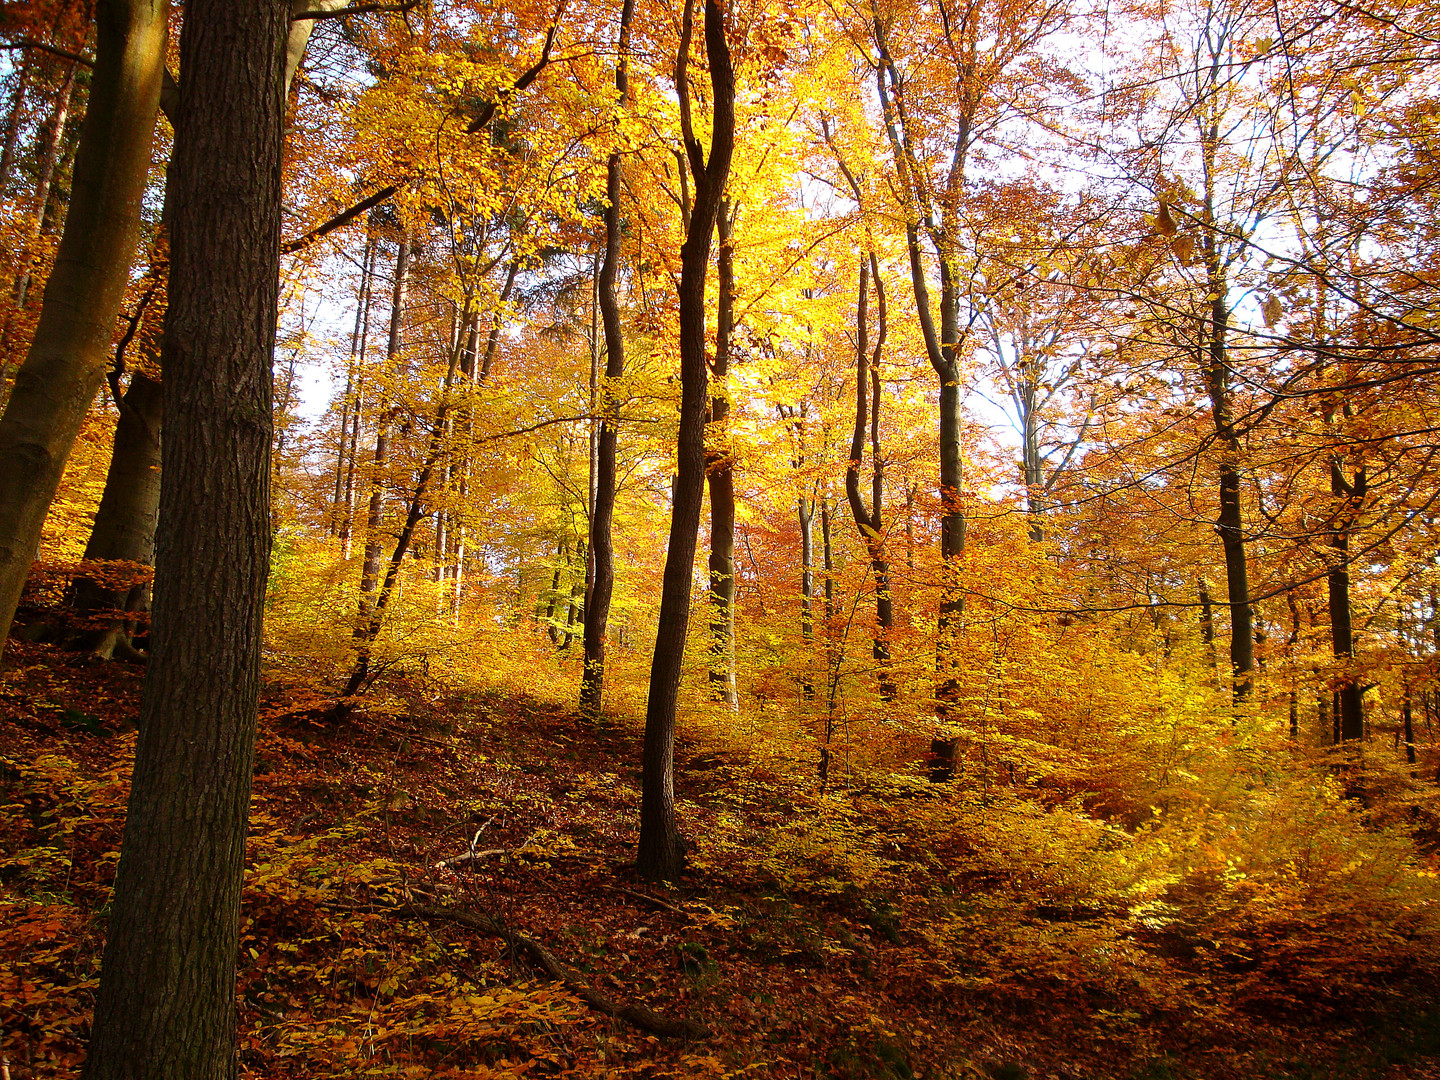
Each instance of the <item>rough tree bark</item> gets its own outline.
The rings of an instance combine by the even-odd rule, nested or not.
[[[620,205],[622,173],[621,156],[617,149],[607,159],[607,204],[605,214],[605,251],[597,285],[605,341],[606,361],[602,390],[603,416],[597,441],[596,478],[590,540],[593,563],[593,582],[585,612],[584,641],[584,662],[579,707],[587,716],[598,717],[603,706],[608,622],[614,587],[613,517],[616,495],[619,404],[615,388],[625,369],[625,345],[616,288],[622,236]],[[628,66],[630,30],[635,0],[624,0],[620,18],[618,52],[615,82],[620,109],[628,104]]]
[[[75,164],[70,205],[54,268],[48,280],[34,340],[0,419],[0,643],[8,633],[40,539],[43,522],[85,414],[103,381],[112,333],[136,247],[142,198],[148,174],[164,62],[168,0],[99,0],[95,66]]]
[[[277,321],[283,106],[283,50],[290,17],[287,0],[234,4],[222,0],[188,0],[181,52],[185,83],[181,92],[175,153],[169,172],[172,275],[163,354],[166,425],[151,660],[142,697],[139,742],[92,1033],[86,1080],[227,1080],[235,1074],[235,978],[240,901],[258,701],[263,602],[270,550],[271,366]]]
[[[642,767],[642,799],[637,871],[647,880],[677,881],[683,870],[685,845],[675,822],[673,787],[673,750],[678,693],[691,603],[692,576],[704,487],[704,426],[707,401],[705,284],[713,232],[734,149],[734,77],[721,8],[717,0],[704,0],[704,34],[711,79],[712,133],[708,160],[692,128],[687,72],[693,27],[693,0],[686,0],[676,67],[676,81],[686,153],[696,189],[682,248],[679,308],[682,397],[678,437],[677,476],[648,697]]]

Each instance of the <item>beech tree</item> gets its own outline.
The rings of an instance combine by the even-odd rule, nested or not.
[[[169,0],[100,0],[96,10],[96,54],[87,110],[77,151],[69,209],[54,267],[46,284],[38,326],[0,421],[0,642],[7,635],[39,544],[43,523],[82,421],[104,379],[114,321],[121,304],[135,250],[163,76]]]
[[[722,10],[716,0],[704,0],[703,33],[711,87],[711,139],[708,157],[694,130],[688,72],[694,20],[694,0],[685,0],[675,77],[686,158],[695,189],[681,254],[679,337],[682,393],[673,504],[646,717],[642,775],[641,827],[637,852],[637,870],[647,880],[676,881],[683,870],[685,846],[675,821],[673,786],[673,751],[679,686],[691,604],[692,574],[705,481],[704,433],[707,391],[705,286],[712,240],[733,155],[735,135],[735,84]]]
[[[144,1076],[164,1080],[221,1080],[234,1074],[234,987],[242,879],[257,717],[263,604],[270,554],[271,367],[277,322],[285,47],[290,21],[289,0],[235,6],[223,0],[190,0],[185,12],[175,150],[168,176],[171,234],[171,281],[162,356],[166,418],[151,653],[141,705],[140,734],[85,1076],[90,1080]]]

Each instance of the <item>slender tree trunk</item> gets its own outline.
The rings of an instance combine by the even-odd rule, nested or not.
[[[676,76],[682,123],[695,192],[681,252],[679,309],[682,400],[677,445],[677,477],[647,707],[642,773],[642,805],[636,870],[648,881],[675,881],[683,871],[685,845],[674,819],[673,752],[678,695],[691,601],[692,577],[704,487],[704,429],[707,400],[705,285],[713,233],[735,146],[734,77],[721,8],[717,0],[704,0],[704,34],[712,87],[711,147],[708,161],[692,130],[687,73],[693,24],[693,0],[686,0]]]
[[[872,253],[861,259],[857,308],[856,411],[845,481],[847,498],[858,530],[869,554],[876,585],[876,630],[871,651],[879,673],[879,689],[882,700],[891,701],[897,695],[890,669],[889,637],[893,626],[893,611],[889,583],[889,566],[885,551],[883,511],[884,467],[879,434],[880,386],[879,364],[887,332],[885,297],[876,257]],[[859,476],[868,427],[871,445],[872,477],[869,508],[860,492]],[[878,324],[872,355],[869,337],[869,274],[873,270],[876,288]]]
[[[581,575],[573,575],[566,617],[566,629],[560,646],[562,650],[569,649],[573,641],[578,618],[583,635],[584,607],[584,570],[589,564],[586,540],[583,537],[577,541],[577,562],[581,569]]]
[[[358,293],[356,319],[353,331],[339,426],[339,446],[337,454],[330,526],[330,536],[336,536],[348,531],[348,523],[343,523],[345,507],[343,502],[347,469],[349,424],[352,407],[358,413],[357,389],[362,361],[360,343],[366,329],[371,271],[374,249],[373,238],[367,235],[362,261],[362,276]]]
[[[1198,587],[1200,606],[1200,623],[1201,637],[1206,650],[1212,672],[1218,672],[1218,660],[1215,647],[1215,633],[1212,598],[1205,580],[1202,576],[1198,582]]]
[[[3,133],[0,137],[0,199],[3,199],[9,187],[11,171],[14,165],[19,141],[19,135],[23,122],[25,101],[33,68],[33,61],[27,54],[21,62],[15,87],[7,110]]]
[[[960,115],[944,191],[929,193],[915,175],[918,165],[913,153],[915,138],[901,92],[903,82],[888,51],[885,26],[877,16],[874,27],[880,62],[876,67],[877,90],[887,135],[899,167],[907,205],[906,239],[912,289],[926,354],[939,382],[939,418],[942,584],[937,633],[935,711],[938,730],[929,750],[930,778],[937,782],[950,781],[955,775],[959,738],[954,729],[960,718],[961,689],[955,654],[964,619],[964,595],[959,577],[965,545],[960,367],[960,295],[955,276],[958,270],[958,200],[965,184],[966,155],[972,134],[968,115]],[[921,238],[922,225],[934,249],[940,289],[937,326]]]
[[[371,618],[372,600],[377,590],[382,552],[381,528],[383,521],[384,497],[384,481],[383,472],[388,461],[391,418],[389,410],[378,412],[366,530],[366,541],[360,588],[359,611],[354,636],[363,642]],[[402,237],[398,244],[393,283],[386,360],[393,365],[401,350],[404,313],[406,303],[408,265],[410,250],[408,238]]]
[[[734,219],[728,198],[722,200],[717,216],[717,325],[713,372],[720,390],[710,398],[709,448],[707,452],[706,469],[711,511],[711,548],[709,561],[710,641],[709,683],[711,700],[725,703],[733,711],[738,709],[734,632],[735,566],[734,548],[735,514],[733,460],[729,445],[727,421],[730,407],[725,380],[728,375],[734,316],[734,282],[731,234]]]
[[[621,251],[622,229],[620,202],[623,173],[621,155],[616,151],[607,160],[607,204],[605,214],[605,252],[598,280],[598,298],[605,340],[606,362],[602,392],[602,419],[597,442],[595,500],[590,533],[594,577],[586,612],[584,639],[585,656],[580,695],[581,711],[596,718],[603,707],[608,623],[615,579],[612,531],[616,497],[619,408],[616,387],[625,370],[625,346],[616,287]],[[618,55],[615,83],[621,109],[628,105],[628,67],[630,32],[635,0],[623,0],[620,20]]]
[[[44,231],[47,208],[57,167],[60,161],[62,144],[79,64],[70,62],[54,108],[41,133],[41,154],[33,206],[33,217],[21,262],[21,271],[15,285],[16,309],[24,309],[27,303],[32,276],[33,246]]]
[[[1364,739],[1363,691],[1354,668],[1355,652],[1349,572],[1349,531],[1353,524],[1354,510],[1344,503],[1363,499],[1368,484],[1364,470],[1358,470],[1353,484],[1346,481],[1339,462],[1331,462],[1330,469],[1332,492],[1338,502],[1329,540],[1334,556],[1334,561],[1327,575],[1328,600],[1331,628],[1332,650],[1336,662],[1344,668],[1338,677],[1336,693],[1336,742]]]
[[[165,0],[101,0],[97,8],[97,49],[87,112],[81,131],[69,209],[54,267],[48,281],[33,342],[0,420],[0,642],[7,634],[40,539],[43,522],[83,419],[104,377],[114,322],[122,300],[136,246],[141,202],[147,178],[164,60],[168,5]]]
[[[1402,732],[1407,762],[1412,767],[1416,764],[1417,760],[1413,719],[1413,710],[1411,690],[1408,681],[1403,685],[1401,710],[1403,730]]]
[[[560,637],[555,621],[555,612],[558,605],[559,590],[562,574],[562,567],[559,560],[563,560],[564,566],[568,568],[569,564],[569,556],[568,545],[562,543],[557,554],[557,563],[553,570],[551,586],[548,595],[544,619],[546,626],[546,633],[553,645],[559,645]]]
[[[814,501],[801,495],[798,501],[798,519],[801,539],[802,559],[801,588],[801,634],[804,645],[806,671],[802,679],[802,695],[806,702],[814,698],[814,685],[809,673],[814,633],[814,614],[813,609],[814,587],[814,555],[813,532]]]
[[[186,82],[180,96],[175,154],[170,168],[172,269],[163,353],[166,426],[152,649],[141,705],[140,734],[92,1032],[86,1080],[229,1080],[235,1073],[235,967],[260,678],[263,603],[270,547],[271,364],[277,321],[283,107],[282,54],[290,17],[289,0],[234,4],[220,0],[188,0],[181,54]],[[162,4],[145,13],[164,16]]]

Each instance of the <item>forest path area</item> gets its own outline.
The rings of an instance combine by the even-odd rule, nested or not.
[[[417,677],[386,682],[387,708],[359,712],[338,728],[323,720],[319,677],[291,659],[272,663],[262,704],[238,981],[242,1077],[566,1077],[1101,1078],[1121,1080],[1252,1077],[1417,1078],[1439,1076],[1440,1020],[1427,1003],[1400,996],[1367,1012],[1352,999],[1299,1001],[1296,988],[1255,982],[1264,960],[1183,934],[1184,918],[1159,933],[1102,887],[1085,892],[1045,861],[987,854],[1012,817],[1064,830],[1074,819],[1030,804],[976,808],[967,793],[900,777],[876,778],[822,794],[811,773],[777,771],[735,742],[682,740],[676,754],[678,812],[691,845],[689,871],[680,889],[649,887],[632,873],[639,800],[639,721],[598,728],[542,697],[459,693]],[[77,1075],[93,1001],[135,736],[140,669],[87,662],[50,647],[12,642],[0,698],[0,1047],[14,1080]]]

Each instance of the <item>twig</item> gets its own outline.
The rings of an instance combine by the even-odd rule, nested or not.
[[[682,908],[660,898],[644,893],[618,886],[611,886],[607,885],[606,888],[650,903],[659,908],[683,915],[687,913]]]
[[[512,851],[505,849],[495,849],[475,850],[474,846],[484,828],[483,826],[475,835],[471,842],[471,851],[433,864],[435,869],[442,869],[487,857],[510,854],[517,855],[523,852],[535,838],[538,833],[533,833],[517,848]]]
[[[597,1012],[616,1018],[642,1030],[663,1037],[696,1039],[709,1034],[704,1026],[689,1020],[678,1020],[664,1017],[642,1006],[617,1004],[596,990],[582,975],[563,963],[539,942],[516,933],[496,917],[462,908],[411,904],[394,910],[396,914],[430,920],[448,921],[499,938],[513,949],[527,953],[547,975],[558,981]]]

